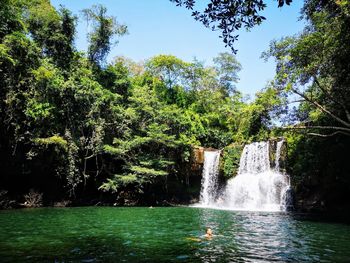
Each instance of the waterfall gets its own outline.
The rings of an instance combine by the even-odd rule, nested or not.
[[[280,161],[281,149],[284,142],[283,140],[279,141],[278,140],[276,147],[275,164],[275,170],[276,172],[280,172]]]
[[[219,208],[237,210],[260,211],[286,211],[292,204],[292,194],[289,176],[282,171],[281,166],[281,153],[284,142],[283,140],[276,143],[276,149],[270,149],[271,144],[269,141],[265,142],[256,142],[245,146],[240,159],[238,174],[233,178],[229,179],[223,191],[219,195],[219,179],[218,181],[220,151],[204,151],[204,164],[202,176],[200,198],[199,204],[194,206]],[[275,159],[271,165],[270,161],[270,153],[273,152]]]
[[[286,176],[287,184],[283,189],[281,196],[281,208],[282,210],[293,209],[293,201],[292,190],[290,184],[290,178],[289,176],[284,174],[285,178]],[[285,140],[282,140],[277,142],[276,149],[275,166],[275,170],[277,173],[281,173],[280,169],[280,165],[281,149],[283,145],[284,141]]]
[[[204,151],[204,165],[203,169],[201,186],[200,199],[200,204],[206,206],[214,204],[217,195],[218,187],[218,175],[219,165],[220,151]]]
[[[266,171],[270,168],[269,151],[269,144],[265,142],[259,142],[257,143],[253,143],[244,147],[243,153],[242,153],[239,166],[239,174],[252,173],[257,173],[261,172]]]
[[[223,195],[219,198],[218,207],[242,210],[248,210],[255,211],[259,210],[266,211],[284,211],[290,200],[290,187],[289,176],[280,172],[280,158],[283,141],[277,143],[275,155],[275,168],[271,169],[269,153],[270,153],[270,142],[256,142],[245,146],[240,161],[238,175],[228,181]]]

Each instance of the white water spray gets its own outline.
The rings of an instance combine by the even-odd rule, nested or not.
[[[274,169],[271,168],[270,159],[270,142],[256,142],[245,146],[241,156],[238,175],[228,181],[224,191],[219,197],[218,192],[218,178],[219,152],[205,152],[205,157],[200,200],[200,206],[212,207],[237,210],[262,211],[285,211],[287,206],[291,204],[291,193],[289,176],[280,171],[280,163],[281,151],[284,141],[279,141],[276,145]]]
[[[204,164],[202,176],[202,181],[201,186],[202,184],[200,195],[200,204],[206,206],[212,205],[214,204],[218,189],[218,169],[219,165],[220,151],[204,151]]]
[[[279,141],[276,146],[275,159],[275,169],[271,170],[270,159],[270,142],[257,142],[245,146],[240,161],[240,165],[238,175],[228,181],[226,188],[222,197],[220,206],[239,210],[262,211],[284,211],[286,204],[285,200],[286,196],[286,192],[289,188],[289,176],[280,172],[280,158],[283,141]]]
[[[280,163],[281,149],[283,145],[284,141],[282,140],[280,141],[278,141],[276,147],[275,165],[275,170],[276,172],[280,172]]]

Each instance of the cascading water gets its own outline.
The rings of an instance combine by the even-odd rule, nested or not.
[[[245,146],[241,157],[238,175],[228,181],[224,193],[219,199],[217,206],[224,208],[243,210],[250,210],[255,211],[259,210],[268,211],[285,211],[290,198],[289,190],[290,193],[290,187],[289,176],[281,172],[279,163],[283,141],[277,143],[275,155],[275,168],[271,170],[269,152],[269,142],[256,142]]]
[[[206,206],[212,205],[215,203],[215,199],[217,195],[218,187],[218,169],[219,165],[220,151],[204,151],[204,165],[203,169],[202,178],[200,197],[200,204]]]
[[[239,170],[237,176],[229,180],[223,192],[219,196],[218,178],[220,151],[204,151],[204,163],[201,186],[200,201],[196,206],[212,207],[237,210],[262,211],[285,211],[292,203],[292,199],[289,176],[280,170],[280,166],[281,150],[285,141],[277,141],[275,154],[275,160],[271,169],[270,156],[270,142],[256,142],[245,146],[240,159]]]
[[[285,176],[287,181],[287,185],[283,188],[283,190],[281,194],[281,210],[286,211],[284,210],[293,209],[293,201],[292,190],[290,184],[290,177],[282,172],[284,176]],[[281,151],[284,141],[285,140],[282,140],[277,142],[276,149],[275,166],[275,170],[277,173],[281,173],[280,167],[280,163]]]
[[[281,149],[283,145],[284,141],[282,140],[280,141],[278,141],[276,145],[276,149],[275,166],[275,170],[276,172],[280,172],[280,163]]]

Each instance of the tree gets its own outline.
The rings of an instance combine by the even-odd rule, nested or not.
[[[177,85],[186,85],[186,78],[189,72],[190,63],[187,63],[176,57],[172,55],[157,55],[146,62],[146,69],[152,74],[159,77],[163,81],[165,82],[166,86],[170,89]]]
[[[304,8],[304,13],[309,23],[303,32],[298,36],[285,38],[280,41],[272,41],[269,51],[265,53],[265,57],[273,56],[277,61],[275,87],[287,94],[293,93],[301,98],[301,109],[307,110],[307,114],[301,119],[301,123],[289,128],[312,131],[308,134],[324,137],[330,136],[338,134],[350,135],[350,78],[348,73],[350,69],[348,61],[350,57],[350,49],[348,44],[350,41],[350,32],[349,28],[350,18],[349,14],[350,6],[348,2],[340,2],[337,4],[321,6],[318,1],[308,1]]]
[[[235,56],[227,52],[219,53],[218,57],[214,58],[213,61],[215,64],[215,69],[217,70],[219,77],[219,82],[222,87],[227,94],[227,95],[232,94],[236,92],[235,87],[235,83],[237,83],[239,79],[238,74],[238,72],[242,69],[241,65],[237,60]]]
[[[77,17],[72,15],[72,14],[68,9],[61,7],[58,13],[49,2],[50,1],[42,0],[40,1],[34,1],[29,7],[29,15],[25,22],[27,22],[29,31],[33,39],[42,50],[43,54],[52,58],[57,65],[63,69],[68,70],[73,56],[74,51],[73,43],[75,35],[75,29]]]
[[[88,23],[91,21],[93,27],[91,31],[88,36],[89,42],[88,55],[91,62],[100,67],[104,65],[106,57],[110,50],[111,46],[119,42],[113,38],[127,34],[127,26],[122,24],[118,23],[115,17],[107,15],[107,10],[105,6],[99,5],[95,5],[89,9],[84,9],[82,12],[84,16]]]
[[[4,0],[1,2],[0,11],[0,18],[1,16],[0,25],[0,39],[2,40],[4,36],[11,33],[15,31],[24,31],[24,25],[21,18],[24,7],[25,6],[17,1],[14,2],[10,0]]]
[[[105,151],[113,156],[117,160],[121,161],[123,165],[119,171],[114,173],[113,177],[109,179],[99,188],[106,191],[116,192],[123,188],[127,188],[131,186],[136,189],[141,193],[147,190],[150,185],[155,183],[169,174],[175,172],[174,167],[174,157],[172,153],[181,145],[176,128],[178,126],[177,121],[178,110],[173,107],[164,105],[157,97],[153,87],[143,86],[135,86],[130,97],[128,106],[125,110],[125,116],[127,125],[124,129],[120,137],[114,138],[113,143],[104,145]],[[169,115],[168,111],[172,112]]]
[[[253,27],[262,23],[262,21],[266,18],[259,14],[266,8],[266,1],[260,0],[261,1],[251,0],[211,0],[203,12],[196,10],[196,0],[169,0],[179,6],[184,6],[188,9],[193,10],[192,15],[195,20],[202,22],[205,26],[213,30],[220,30],[222,33],[221,37],[226,46],[229,46],[235,54],[237,50],[234,49],[234,43],[237,39],[236,31],[243,27],[248,30]],[[281,7],[285,4],[289,5],[293,0],[274,0],[278,3],[278,7]]]
[[[167,193],[170,180],[182,186],[187,173],[184,168],[190,159],[191,147],[195,145],[222,148],[231,143],[240,129],[240,118],[246,104],[239,92],[233,92],[240,66],[235,57],[227,53],[222,53],[214,60],[215,66],[206,66],[198,60],[187,62],[171,55],[158,55],[143,63],[137,63],[125,58],[118,58],[109,64],[105,60],[114,38],[126,32],[126,27],[118,25],[113,17],[108,16],[105,8],[96,6],[83,12],[86,18],[93,21],[93,28],[89,35],[90,44],[88,54],[77,51],[74,46],[76,17],[65,8],[57,10],[46,0],[21,1],[5,1],[0,10],[5,19],[0,21],[0,144],[1,170],[6,172],[1,174],[0,182],[15,188],[19,185],[26,191],[29,186],[44,192],[43,198],[55,195],[61,198],[81,197],[83,193],[99,195],[98,189],[119,194],[122,190],[144,195],[153,191]],[[266,115],[261,106],[254,116]],[[243,142],[252,134],[244,135]]]

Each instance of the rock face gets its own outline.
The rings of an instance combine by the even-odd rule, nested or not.
[[[205,148],[197,146],[196,146],[192,149],[191,158],[191,169],[192,171],[196,171],[201,170],[204,163],[204,152]]]
[[[211,148],[206,148],[198,146],[194,146],[192,150],[191,157],[191,170],[194,171],[202,170],[204,162],[204,152],[207,151],[217,151],[217,149]]]
[[[199,201],[199,197],[201,186],[201,180],[204,162],[204,151],[207,150],[203,147],[197,146],[193,146],[191,150],[190,156],[190,160],[186,164],[181,166],[181,170],[180,173],[182,176],[180,180],[181,184],[180,185],[177,179],[172,182],[167,181],[169,186],[168,189],[168,194],[178,197],[180,197],[185,200],[185,203],[196,203]]]

